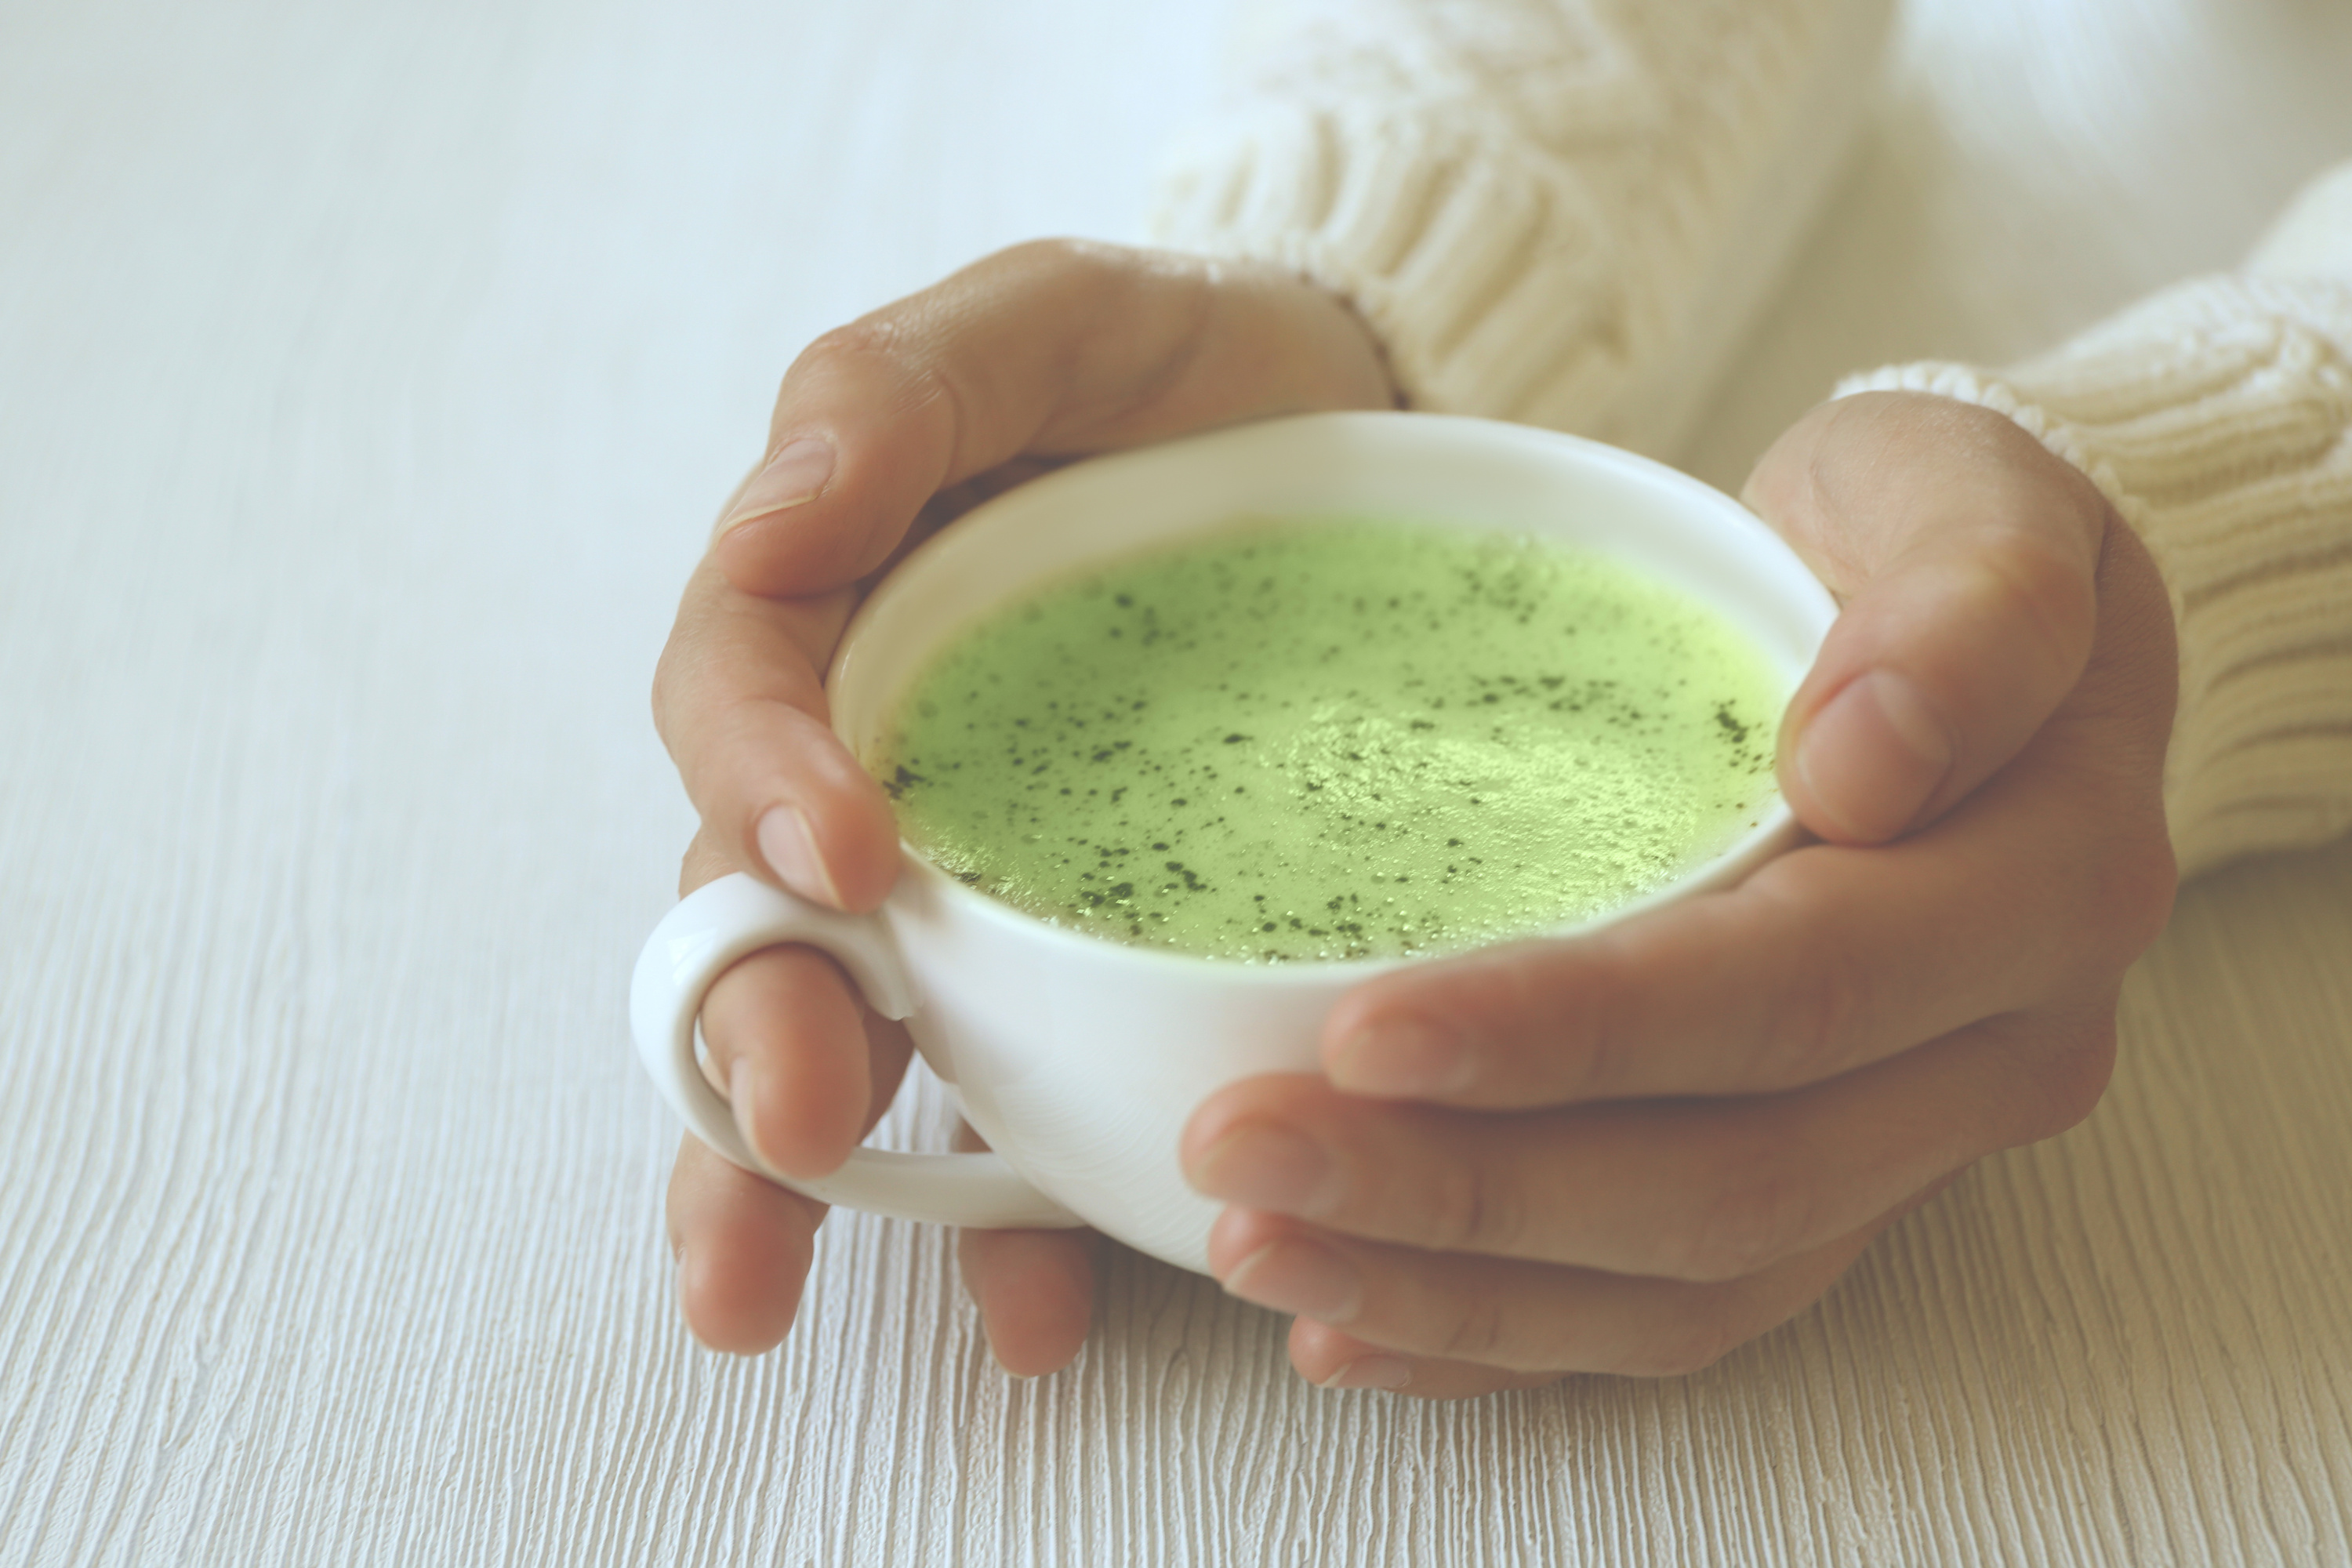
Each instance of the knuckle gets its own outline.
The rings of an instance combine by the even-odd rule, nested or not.
[[[960,411],[941,330],[948,321],[917,297],[821,333],[804,348],[788,371],[778,398],[779,420],[795,397],[791,388],[832,385],[866,388],[895,414],[908,415],[944,402]]]
[[[2077,664],[2087,651],[2096,611],[2095,586],[2088,563],[2039,529],[2021,525],[1998,527],[1982,540],[1977,559],[2002,619],[2026,626],[2053,659]]]
[[[1544,1076],[1538,1065],[1557,1064],[1559,1094],[1570,1100],[1608,1100],[1628,1091],[1654,1064],[1642,1018],[1641,957],[1621,936],[1603,935],[1594,945],[1591,959],[1561,976],[1574,1005],[1563,1007],[1528,966],[1505,966],[1499,985],[1497,1015],[1487,1032],[1491,1037],[1526,1041],[1531,1079]]]
[[[1860,1035],[1871,1012],[1867,983],[1836,943],[1822,938],[1815,942],[1820,957],[1795,969],[1796,981],[1783,999],[1767,1036],[1767,1052],[1756,1088],[1791,1089],[1843,1068],[1850,1042]]]
[[[2112,1010],[2104,1010],[2078,1024],[2042,1055],[2032,1077],[2036,1090],[2021,1142],[2035,1142],[2062,1133],[2086,1120],[2100,1101],[2112,1075],[2116,1047],[2116,1020]]]
[[[1475,1290],[1462,1297],[1442,1338],[1438,1353],[1444,1358],[1482,1363],[1493,1362],[1504,1346],[1507,1333],[1507,1310],[1501,1292]]]
[[[681,856],[678,892],[681,898],[706,884],[740,868],[739,858],[730,852],[723,840],[706,825],[697,831]]]
[[[1667,1277],[1702,1283],[1726,1282],[1748,1276],[1794,1251],[1811,1236],[1818,1203],[1813,1187],[1769,1153],[1757,1153],[1727,1163],[1714,1178],[1712,1194],[1699,1207],[1677,1243],[1667,1247]]]
[[[1059,312],[1083,314],[1100,310],[1132,269],[1131,254],[1113,246],[1076,239],[1047,238],[1024,242],[997,251],[943,282],[819,334],[803,348],[786,374],[785,384],[881,362],[905,398],[918,403],[953,390],[943,378],[942,348],[954,342],[978,304],[1002,305],[1023,300],[1051,300]]]
[[[868,359],[891,356],[901,335],[889,317],[877,314],[829,329],[812,340],[796,358],[787,376],[815,371],[829,371]]]
[[[803,348],[794,363],[794,370],[806,366],[838,366],[861,361],[900,358],[906,349],[908,332],[902,308],[893,305],[821,332]]]
[[[994,261],[998,266],[1037,276],[1048,283],[1084,283],[1118,271],[1128,253],[1100,242],[1058,237],[1051,237],[1019,242],[995,254]]]
[[[1802,520],[1800,510],[1811,491],[1812,466],[1822,426],[1837,416],[1816,409],[1782,434],[1760,458],[1741,488],[1740,500],[1777,530],[1784,531]]]
[[[1759,1031],[1746,1088],[1761,1090],[1794,1088],[1845,1068],[1854,1041],[1867,1037],[1879,1005],[1875,988],[1879,968],[1864,962],[1837,923],[1826,913],[1800,904],[1785,910],[1781,952],[1775,964],[1780,976]]]
[[[982,290],[1008,300],[1050,301],[1055,313],[1063,319],[1099,322],[1123,321],[1134,312],[1136,288],[1145,276],[1133,251],[1100,242],[1064,237],[1052,237],[1024,241],[991,255],[974,269]]]
[[[1630,1364],[1622,1369],[1633,1374],[1665,1377],[1690,1375],[1714,1365],[1744,1341],[1731,1322],[1727,1292],[1696,1291],[1675,1310],[1662,1313],[1654,1337],[1637,1351]]]
[[[680,743],[674,721],[679,713],[690,711],[691,702],[686,692],[695,658],[684,637],[675,633],[665,646],[656,661],[649,692],[650,706],[656,734],[675,758]]]
[[[1488,1158],[1448,1162],[1443,1180],[1434,1186],[1427,1227],[1431,1245],[1439,1250],[1475,1252],[1516,1256],[1526,1233],[1527,1211],[1521,1186],[1511,1173]]]
[[[2178,885],[2178,869],[2161,810],[2152,808],[2115,811],[2107,820],[2080,819],[2079,835],[2086,847],[2073,861],[2067,882],[2053,901],[2053,914],[2063,918],[2067,935],[2053,954],[2058,974],[2085,984],[2111,983],[2133,964],[2160,935],[2170,919]]]
[[[2136,828],[2116,853],[2105,858],[2095,879],[2092,929],[2110,933],[2113,944],[2104,956],[2119,972],[2155,942],[2168,921],[2178,885],[2177,864],[2161,821]]]

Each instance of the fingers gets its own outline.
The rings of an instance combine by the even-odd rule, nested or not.
[[[808,948],[761,950],[730,968],[712,987],[702,1014],[707,1073],[730,1098],[740,1128],[762,1160],[788,1175],[819,1176],[837,1168],[886,1108],[913,1051],[904,1028],[863,1008],[851,984],[829,958]],[[679,1257],[681,1305],[697,1337],[716,1349],[755,1354],[778,1343],[791,1325],[824,1205],[735,1168],[690,1137],[684,1141],[673,1177],[669,1209],[672,1240]],[[1017,1376],[1035,1376],[1056,1370],[1073,1359],[1090,1327],[1094,1281],[1093,1238],[1083,1232],[966,1232],[959,1240],[963,1272],[999,1362]],[[688,886],[699,884],[716,856],[702,848],[689,858]]]
[[[886,1107],[912,1049],[901,1027],[864,1010],[847,979],[824,956],[806,948],[782,947],[758,952],[722,973],[705,999],[702,1016],[705,1072],[730,1100],[740,1131],[764,1161],[789,1174],[819,1175],[837,1167]],[[668,1228],[677,1258],[679,1302],[692,1331],[710,1348],[754,1355],[779,1342],[792,1324],[826,1205],[737,1168],[689,1135],[683,1139],[668,1191]],[[730,868],[727,854],[705,833],[688,849],[680,889],[688,892]]]
[[[706,1000],[703,1016],[708,1070],[722,1088],[730,1084],[737,1123],[764,1160],[787,1173],[819,1175],[836,1168],[886,1108],[912,1050],[902,1027],[858,1007],[847,982],[826,958],[804,948],[778,948],[757,952],[722,973]],[[698,1338],[713,1348],[750,1355],[772,1348],[791,1327],[826,1205],[733,1166],[689,1135],[682,1141],[669,1191],[667,1222],[678,1261],[680,1306]]]
[[[898,873],[898,834],[885,795],[830,729],[821,672],[850,610],[849,595],[781,604],[738,592],[706,561],[691,579],[656,672],[654,699],[656,722],[703,825],[704,852],[718,857],[709,873],[746,868],[814,901],[856,912],[873,909],[887,894]]]
[[[2097,625],[2096,574],[2113,512],[2088,480],[2000,414],[1949,400],[1907,395],[1863,395],[1825,405],[1791,427],[1758,465],[1745,496],[1846,603],[1781,724],[1780,776],[1783,793],[1804,825],[1832,843],[1877,844],[1941,815],[2013,756],[2075,685],[2090,655]]]
[[[929,496],[1024,453],[1066,454],[1130,445],[1252,417],[1313,408],[1390,406],[1395,398],[1373,341],[1333,297],[1280,271],[1077,242],[1043,241],[1005,250],[813,343],[789,370],[778,396],[764,467],[746,481],[722,519],[713,554],[735,586],[761,596],[803,595],[847,585],[887,559]]]
[[[1375,1390],[1429,1399],[1463,1399],[1511,1389],[1538,1386],[1558,1381],[1567,1373],[1561,1371],[1519,1372],[1467,1362],[1402,1354],[1307,1318],[1295,1318],[1287,1342],[1293,1367],[1308,1381],[1326,1390]]]
[[[1057,1372],[1075,1357],[1091,1328],[1098,1237],[1085,1230],[965,1230],[958,1235],[959,1263],[965,1285],[979,1312],[994,1357],[1007,1372],[1025,1379]],[[987,1144],[967,1125],[959,1130],[958,1150],[985,1150]]]
[[[655,718],[704,824],[685,873],[688,889],[727,870],[748,868],[813,900],[853,911],[875,908],[896,879],[898,836],[883,794],[830,732],[821,679],[864,576],[885,563],[942,489],[1002,481],[1013,463],[1148,440],[1256,416],[1308,408],[1390,405],[1394,397],[1375,344],[1349,310],[1328,294],[1278,272],[1077,244],[1048,243],[1013,249],[814,343],[785,377],[764,461],[730,499],[713,552],[690,583],[655,685]],[[908,1056],[905,1036],[864,1012],[828,960],[789,947],[754,955],[720,978],[704,1005],[707,1068],[728,1091],[747,1141],[776,1170],[812,1176],[836,1167],[884,1103]],[[673,1183],[672,1208],[688,1320],[714,1344],[762,1349],[788,1327],[820,1207],[747,1176],[689,1143]],[[1016,1372],[1048,1371],[1075,1354],[1091,1309],[1092,1272],[1083,1242],[1015,1234],[967,1244],[967,1268],[1001,1358]]]
[[[689,1135],[682,1141],[666,1202],[667,1225],[677,1260],[679,1308],[697,1339],[714,1350],[757,1355],[780,1342],[793,1324],[814,1250],[814,1237],[826,1206],[745,1172],[724,1161]]]
[[[869,1013],[863,1017],[864,1040],[848,1049],[858,1019],[844,980],[827,960],[803,948],[756,953],[721,976],[735,996],[723,1005],[717,985],[704,1013],[712,1074],[736,1082],[735,1114],[764,1159],[793,1174],[802,1171],[772,1152],[775,1124],[792,1125],[793,1101],[760,1092],[773,1085],[811,1084],[821,1070],[858,1071],[856,1102],[861,1109],[835,1153],[809,1155],[807,1142],[786,1145],[807,1156],[815,1175],[834,1168],[877,1120],[912,1052],[903,1028]],[[689,1136],[683,1141],[669,1190],[669,1228],[678,1259],[680,1306],[698,1338],[711,1348],[751,1355],[774,1347],[791,1328],[826,1205],[736,1168]],[[959,1262],[996,1358],[1010,1373],[1029,1378],[1059,1370],[1074,1358],[1091,1328],[1097,1238],[1082,1231],[965,1231],[959,1236]],[[782,1051],[753,1079],[754,1108],[747,1109],[744,1064],[815,1019],[827,1017],[839,1037],[819,1047],[832,1060],[814,1068]],[[845,1136],[840,1110],[852,1099],[841,1082],[799,1110],[814,1117],[836,1143]],[[985,1147],[966,1130],[958,1147]],[[807,987],[782,996],[775,987]],[[788,1026],[762,1032],[761,1021]]]
[[[1781,858],[1731,892],[1691,898],[1581,938],[1523,945],[1383,975],[1349,993],[1326,1019],[1322,1058],[1332,1083],[1349,1092],[1508,1110],[1649,1096],[1775,1091],[1827,1079],[1982,1018],[2051,1001],[2101,996],[2163,925],[2173,876],[2160,810],[2070,776],[2087,764],[2056,742],[2038,747],[1933,830],[1881,849],[1818,846]]]
[[[885,1110],[912,1051],[903,1027],[866,1009],[856,986],[830,958],[812,948],[789,945],[756,951],[719,975],[704,999],[700,1016],[703,1069],[713,1089],[729,1098],[740,1132],[760,1159],[789,1176],[814,1178],[835,1170]],[[681,876],[681,894],[693,890],[731,868],[728,854],[706,829],[691,844]]]
[[[978,1309],[993,1356],[1009,1373],[1027,1379],[1058,1371],[1074,1360],[1091,1326],[1095,1281],[1094,1237],[1088,1232],[965,1229],[958,1237],[959,1261],[967,1289]]]
[[[1868,485],[1852,476],[1890,411],[1919,416],[1918,399],[1849,399],[1808,417],[1808,427],[1842,418],[1857,429],[1791,433],[1787,451],[1834,447],[1820,475],[1761,467],[1762,498],[1832,583],[1861,587],[1806,689],[1819,696],[1874,638],[1949,694],[1952,715],[1980,700],[2025,704],[2041,732],[2019,744],[1997,722],[1969,723],[1967,757],[1949,776],[1973,792],[1948,812],[1939,792],[1926,805],[1935,826],[1876,851],[1826,846],[1783,857],[1732,893],[1691,900],[1569,942],[1534,944],[1383,976],[1344,999],[1326,1023],[1323,1060],[1334,1083],[1353,1092],[1512,1109],[1601,1098],[1765,1091],[1817,1080],[1994,1014],[2104,989],[2162,928],[2174,880],[2158,787],[2172,676],[2167,605],[2151,565],[2126,530],[2096,539],[2090,506],[2020,502],[2001,515],[2042,517],[2041,542],[2020,548],[2025,531],[1937,511],[1957,496],[1983,495],[1981,453],[1929,501],[1888,479],[1871,491],[1895,499],[1844,528],[1830,490]],[[2022,582],[2029,557],[2100,596],[2095,628],[2053,606],[2074,594],[1966,590],[1938,609],[1937,581],[1985,584],[1984,563],[2008,554],[2001,583]],[[1969,426],[1925,457],[1903,454],[1902,473],[1936,466],[1964,442],[2024,439],[2003,420],[2000,435]],[[1920,607],[1915,622],[1869,610],[1864,602],[1890,584],[1901,590],[1881,605]],[[1957,562],[1921,542],[1939,537],[1972,552]],[[1801,728],[1808,698],[1801,691],[1790,722]],[[2069,639],[2095,629],[2084,655]]]
[[[1356,1237],[1444,1253],[1470,1253],[1706,1283],[1739,1279],[1843,1237],[1930,1183],[1992,1151],[2051,1135],[2087,1115],[2104,1088],[2113,1058],[2112,997],[2102,1005],[1987,1022],[1811,1089],[1769,1097],[1643,1102],[1507,1117],[1342,1096],[1316,1075],[1270,1075],[1243,1081],[1213,1095],[1188,1124],[1181,1148],[1187,1179],[1208,1197]]]
[[[1883,1226],[1881,1222],[1752,1276],[1722,1284],[1693,1284],[1466,1255],[1444,1257],[1309,1230],[1296,1222],[1236,1209],[1221,1218],[1211,1236],[1210,1262],[1231,1292],[1276,1310],[1289,1311],[1403,1360],[1436,1359],[1519,1373],[1604,1373],[1648,1376],[1678,1375],[1707,1366],[1733,1348],[1778,1325],[1820,1296]],[[1358,1377],[1395,1374],[1395,1367],[1364,1367],[1360,1354],[1345,1357]],[[1300,1371],[1321,1383],[1337,1371],[1308,1364]]]
[[[1574,1371],[1601,1369],[1580,1365],[1522,1372],[1478,1362],[1402,1352],[1307,1317],[1295,1320],[1288,1341],[1293,1364],[1303,1377],[1326,1389],[1380,1389],[1422,1398],[1454,1399],[1550,1383]],[[1677,1349],[1682,1362],[1704,1364],[1704,1318],[1721,1310],[1719,1301],[1702,1290],[1653,1298],[1650,1304],[1667,1314],[1683,1314],[1679,1321],[1664,1316],[1652,1325],[1655,1338],[1646,1349],[1657,1370],[1696,1370],[1696,1364],[1675,1365]],[[1942,1192],[1954,1178],[1947,1177],[1929,1185],[1842,1243],[1849,1247],[1845,1263],[1837,1263],[1841,1247],[1824,1248],[1811,1273],[1826,1288],[1872,1238]],[[1731,1334],[1752,1325],[1750,1338],[1783,1321],[1767,1311],[1763,1322],[1731,1321]]]
[[[729,1100],[738,1127],[761,1161],[785,1176],[814,1180],[837,1169],[874,1120],[877,1069],[887,1066],[893,1082],[903,1062],[870,1062],[864,1016],[854,988],[828,956],[807,947],[786,946],[762,950],[736,963],[712,986],[701,1013],[708,1073]]]
[[[1316,1382],[1448,1395],[1481,1392],[1562,1370],[1675,1372],[1701,1365],[1812,1300],[1887,1219],[1986,1150],[2049,1135],[2089,1112],[2112,1066],[2114,984],[2169,904],[2170,860],[2153,793],[2169,698],[2160,589],[2094,487],[1999,416],[1928,398],[1853,398],[1811,416],[1760,464],[1748,496],[1848,604],[1782,725],[1780,782],[1796,812],[1831,845],[1782,858],[1733,894],[1692,901],[1575,942],[1528,947],[1375,981],[1335,1009],[1324,1039],[1328,1085],[1308,1077],[1255,1079],[1213,1099],[1187,1131],[1187,1174],[1232,1204],[1212,1238],[1212,1264],[1234,1293],[1298,1314],[1293,1357]],[[1341,1089],[1500,1110],[1609,1102],[1507,1116],[1349,1097]]]

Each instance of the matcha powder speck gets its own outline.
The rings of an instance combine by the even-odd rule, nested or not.
[[[1244,527],[1056,585],[983,622],[950,645],[914,685],[874,765],[912,843],[949,872],[1036,916],[1116,940],[1246,962],[1361,958],[1455,950],[1588,918],[1663,884],[1747,830],[1771,785],[1774,726],[1788,684],[1744,634],[1689,597],[1601,557],[1521,539],[1395,523],[1339,521]]]

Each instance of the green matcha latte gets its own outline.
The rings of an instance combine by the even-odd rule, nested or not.
[[[948,645],[916,681],[871,764],[894,799],[908,841],[947,871],[1035,917],[1114,940],[1244,962],[1375,958],[1453,951],[1584,920],[1660,887],[1748,830],[1770,791],[1775,721],[1789,683],[1742,633],[1701,604],[1606,558],[1522,539],[1402,523],[1333,521],[1241,526],[1053,586],[982,622]]]

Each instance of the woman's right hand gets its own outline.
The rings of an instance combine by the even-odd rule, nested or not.
[[[832,733],[821,679],[861,594],[898,555],[974,502],[1067,458],[1287,412],[1393,405],[1395,396],[1376,343],[1347,306],[1314,286],[1271,269],[1076,242],[1046,241],[1008,249],[814,342],[784,376],[761,464],[737,488],[688,585],[654,683],[654,717],[702,824],[685,858],[680,892],[739,869],[842,910],[874,910],[898,876],[898,834],[883,793]],[[887,1107],[910,1054],[905,1031],[867,1009],[834,963],[806,947],[778,947],[742,960],[711,988],[702,1016],[709,1071],[748,1142],[779,1172],[813,1179],[835,1170]],[[696,1336],[715,1348],[753,1354],[776,1345],[792,1325],[825,1205],[739,1170],[688,1136],[680,1149],[667,1201],[681,1307]],[[1000,1362],[1023,1375],[1056,1370],[1077,1351],[1092,1313],[1092,1248],[1080,1232],[966,1232],[962,1270]]]

